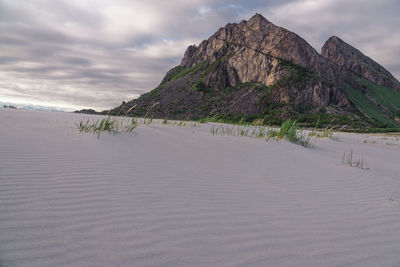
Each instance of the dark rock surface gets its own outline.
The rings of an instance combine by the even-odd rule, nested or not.
[[[324,57],[336,63],[345,70],[350,71],[360,77],[379,85],[390,87],[400,90],[400,87],[397,81],[390,72],[355,48],[345,42],[336,36],[331,36],[326,42],[323,47],[321,52]]]

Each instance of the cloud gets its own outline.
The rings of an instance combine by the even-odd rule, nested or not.
[[[35,0],[31,1],[17,0],[0,0],[0,100],[13,99],[17,102],[52,106],[57,105],[71,109],[88,107],[99,109],[110,108],[135,97],[156,87],[167,70],[179,63],[188,45],[197,44],[211,35],[219,28],[230,22],[238,22],[243,19],[247,19],[256,12],[261,13],[276,24],[286,27],[302,36],[319,50],[323,43],[329,36],[334,34],[339,36],[385,66],[400,78],[399,50],[400,36],[396,33],[400,20],[395,11],[400,9],[398,3],[393,0],[374,1],[360,0],[349,1],[339,0],[298,0],[294,1],[264,0],[245,1],[241,0],[195,0],[191,1],[181,0],[160,1],[156,0],[139,1],[125,0]]]

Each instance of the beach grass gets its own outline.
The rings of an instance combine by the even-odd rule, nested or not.
[[[363,169],[361,170],[365,170],[370,169],[365,167],[364,166],[364,162],[363,158],[358,159],[354,159],[353,152],[351,149],[349,153],[344,152],[342,156],[342,163],[348,166]]]
[[[88,120],[84,121],[79,121],[81,122],[75,124],[78,129],[80,133],[87,133],[91,132],[99,137],[102,132],[106,132],[114,134],[123,132],[132,133],[137,126],[137,121],[133,117],[130,122],[126,124],[124,119],[119,119],[115,117],[109,116],[100,120],[92,121]]]
[[[328,138],[326,137],[332,138],[333,136],[333,132],[335,128],[335,126],[331,126],[330,124],[325,128],[322,130],[318,130],[319,125],[320,121],[321,120],[318,120],[315,127],[313,129],[309,134],[309,136],[314,136],[320,138]],[[336,120],[332,120],[331,123],[332,123]]]
[[[302,131],[299,128],[297,121],[293,120],[288,120],[284,122],[280,128],[273,128],[265,126],[249,126],[221,125],[217,126],[213,125],[210,129],[211,135],[223,135],[242,136],[254,138],[264,138],[268,141],[269,139],[274,138],[277,140],[286,139],[290,142],[301,145],[305,147],[309,147],[311,142],[311,137],[307,135]]]

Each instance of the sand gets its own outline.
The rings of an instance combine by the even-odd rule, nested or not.
[[[149,125],[141,125],[131,134],[103,134],[98,138],[92,134],[79,134],[73,123],[86,118],[93,119],[97,116],[61,113],[0,109],[0,266],[266,266],[400,266],[400,137],[337,133],[335,139],[317,139],[312,149],[286,142],[233,136],[211,135],[212,124],[201,124],[199,128],[164,125],[158,120]],[[354,159],[363,159],[365,169],[351,167],[342,163],[342,155],[351,151]]]

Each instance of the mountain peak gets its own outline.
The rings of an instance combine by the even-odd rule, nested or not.
[[[265,18],[265,17],[258,13],[257,13],[251,17],[246,23],[246,25],[256,31],[269,26],[273,24]]]
[[[365,55],[360,51],[336,36],[331,36],[326,42],[322,48],[321,52],[322,56],[334,62],[346,70],[356,74],[359,76],[376,84],[394,88],[398,89],[398,85],[396,80],[391,73],[372,59]]]
[[[188,48],[180,65],[184,67],[191,67],[201,62],[206,62],[211,63],[217,58],[216,54],[224,53],[228,50],[237,49],[245,49],[260,56],[275,57],[290,60],[304,67],[308,67],[313,68],[316,63],[321,57],[306,41],[296,34],[274,24],[257,12],[248,21],[244,20],[238,24],[234,23],[230,23],[221,28],[208,39],[200,43],[199,46],[194,47],[192,46]],[[237,51],[229,51],[232,52],[239,52]]]
[[[346,51],[352,54],[363,55],[360,51],[347,43],[340,38],[336,36],[331,36],[325,43],[323,47],[322,46],[321,54],[328,59],[331,53],[335,53],[341,51],[343,52]]]
[[[258,13],[257,13],[251,17],[248,21],[250,23],[256,23],[260,24],[263,23],[270,23],[265,17]]]
[[[328,42],[343,42],[344,44],[344,41],[338,37],[334,35],[330,37],[327,41]]]

